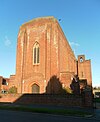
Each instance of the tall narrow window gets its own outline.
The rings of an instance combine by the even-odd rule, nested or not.
[[[34,65],[36,62],[36,46],[34,49]]]
[[[36,42],[33,47],[33,64],[39,64],[40,61],[39,60],[40,57],[38,56],[40,55],[39,52],[39,44]]]
[[[37,49],[37,63],[39,63],[39,46]]]

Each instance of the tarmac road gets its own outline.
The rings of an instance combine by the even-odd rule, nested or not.
[[[82,122],[99,122],[100,120],[97,120],[93,118],[85,118],[75,117],[71,117],[60,115],[55,115],[45,114],[35,113],[27,112],[13,111],[4,110],[0,110],[0,122],[75,122],[73,121]]]

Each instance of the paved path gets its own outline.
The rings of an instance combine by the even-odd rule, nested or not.
[[[0,122],[8,122],[6,121],[11,122],[75,122],[73,121],[82,122],[98,122],[100,121],[93,119],[95,118],[86,118],[74,117],[70,117],[61,115],[57,115],[43,114],[36,113],[26,112],[14,111],[0,110]]]
[[[94,116],[90,116],[85,118],[90,118],[94,120],[98,120],[97,121],[99,120],[100,122],[100,104],[96,104],[96,108],[94,109],[88,109],[86,108],[84,109],[72,107],[67,108],[69,107],[55,106],[41,105],[29,105],[25,106],[28,107],[33,108],[31,107],[36,108],[43,108],[56,109],[70,109],[74,111],[75,110],[76,111],[80,110],[78,111],[84,111],[88,112],[86,111],[91,112],[92,115],[94,112]],[[3,105],[7,106],[5,105],[9,106],[7,105],[15,106],[19,106],[21,105],[13,104],[1,104]],[[54,116],[55,116],[55,115],[54,114]],[[0,118],[1,118],[1,117],[0,116]],[[0,120],[0,122],[1,122],[1,121]],[[29,122],[30,122],[30,121],[29,120]]]

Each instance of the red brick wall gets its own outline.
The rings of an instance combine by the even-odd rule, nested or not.
[[[21,97],[22,94],[0,94],[0,102],[8,102],[12,103],[18,99],[20,97]]]
[[[87,79],[87,81],[88,85],[92,86],[92,80],[91,67],[91,61],[89,60],[85,60],[85,55],[79,55],[78,58],[78,75],[80,79]],[[84,61],[80,62],[80,58],[84,59],[82,60]]]
[[[1,94],[0,97],[1,95],[0,100],[0,102],[7,102],[21,104],[32,104],[30,105],[34,104],[38,104],[51,105],[56,105],[71,106],[82,106],[82,97],[80,96],[76,96],[76,97],[73,95],[45,95],[39,94],[41,95],[37,94],[39,95],[33,94]],[[75,97],[76,99],[74,102]]]
[[[13,87],[11,86],[16,86],[17,87],[15,84],[15,75],[10,75],[10,76],[9,80],[10,78],[8,85],[9,88]]]
[[[84,96],[72,95],[73,94],[62,95],[57,95],[41,94],[0,94],[0,102],[7,102],[26,105],[27,104],[31,105],[33,104],[52,105],[56,105],[72,107],[93,107],[93,103],[92,99],[91,94],[89,91],[87,94],[86,92]]]

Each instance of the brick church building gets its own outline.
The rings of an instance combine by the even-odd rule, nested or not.
[[[61,85],[65,88],[70,87],[70,85],[74,76],[77,75],[81,81],[87,81],[88,85],[92,86],[91,64],[91,61],[85,59],[85,55],[79,55],[77,60],[64,34],[57,20],[53,17],[44,17],[40,18],[37,18],[30,21],[26,23],[21,26],[18,35],[17,45],[16,66],[16,71],[15,75],[11,75],[9,79],[6,79],[0,76],[1,90],[6,87],[7,90],[13,86],[17,87],[17,92],[20,93],[45,93],[49,82],[52,77],[55,76],[60,81]],[[4,85],[3,86],[2,81],[4,80],[9,84]],[[56,89],[57,85],[55,88]]]

